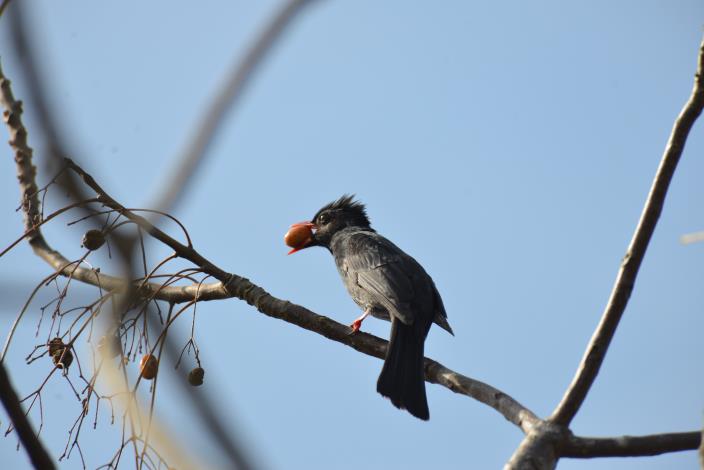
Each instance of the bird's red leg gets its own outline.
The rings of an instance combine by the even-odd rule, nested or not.
[[[354,322],[349,326],[352,328],[352,332],[354,333],[358,331],[361,327],[362,323],[366,317],[370,315],[370,309],[368,309],[364,311],[364,312],[361,316],[354,320]]]

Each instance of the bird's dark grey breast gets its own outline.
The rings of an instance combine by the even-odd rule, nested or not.
[[[388,320],[390,315],[399,319],[405,324],[413,324],[417,318],[423,319],[423,323],[431,321],[435,313],[435,289],[432,281],[420,264],[387,239],[374,232],[350,228],[341,231],[334,236],[330,245],[338,270],[347,289],[354,301],[365,310],[369,308],[374,316]]]

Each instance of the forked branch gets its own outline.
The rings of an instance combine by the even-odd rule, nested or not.
[[[550,418],[551,422],[560,425],[569,425],[582,404],[599,371],[620,320],[625,310],[636,280],[639,269],[663,208],[667,192],[674,173],[684,149],[687,138],[692,127],[704,108],[704,40],[700,46],[698,62],[692,93],[675,122],[636,229],[623,259],[613,288],[600,322],[592,337],[574,378],[561,401]]]
[[[545,470],[554,468],[560,456],[578,457],[578,448],[593,454],[624,451],[624,455],[648,455],[642,446],[652,443],[655,453],[695,449],[699,443],[693,439],[693,434],[648,436],[641,438],[594,439],[580,438],[575,440],[566,430],[583,403],[598,373],[632,292],[640,266],[662,210],[669,185],[681,156],[690,130],[704,107],[704,39],[700,45],[696,72],[692,93],[676,120],[657,171],[635,232],[623,259],[611,294],[598,326],[591,339],[573,380],[555,410],[544,426],[535,429],[525,437],[506,466],[505,470]],[[627,454],[620,445],[623,441],[628,443],[628,449],[641,453]],[[664,443],[677,445],[670,450]],[[559,449],[568,453],[561,456]]]

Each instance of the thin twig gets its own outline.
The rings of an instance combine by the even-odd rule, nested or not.
[[[23,240],[34,233],[43,225],[65,212],[77,207],[83,206],[92,202],[97,202],[97,199],[88,199],[90,200],[76,202],[63,207],[44,218],[42,218],[38,225],[34,226],[28,230],[22,235],[1,251],[0,252],[0,257],[4,256],[8,252]]]
[[[53,461],[32,428],[30,423],[22,408],[17,394],[13,388],[6,370],[3,363],[0,361],[0,398],[9,416],[22,444],[27,452],[32,463],[36,469],[54,469],[55,465]]]

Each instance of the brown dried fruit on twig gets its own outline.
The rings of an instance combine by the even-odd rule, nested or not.
[[[73,360],[73,355],[68,347],[65,347],[51,356],[54,364],[60,369],[67,369],[71,364]]]
[[[199,386],[203,384],[204,374],[204,369],[200,367],[196,367],[189,372],[188,377],[188,381],[190,385],[195,386]]]
[[[64,369],[69,367],[73,361],[73,357],[72,353],[67,345],[65,345],[60,337],[54,337],[48,344],[48,350],[54,364],[60,369]]]
[[[100,248],[105,242],[105,237],[102,231],[96,229],[92,229],[87,231],[84,235],[82,239],[82,246],[87,249],[92,251]]]
[[[140,373],[141,377],[148,380],[152,380],[156,377],[158,370],[158,359],[154,355],[150,354],[145,354],[142,358],[140,362]]]
[[[61,352],[65,347],[64,343],[60,337],[54,337],[48,344],[48,348],[49,354],[50,356],[54,356],[56,354]]]

